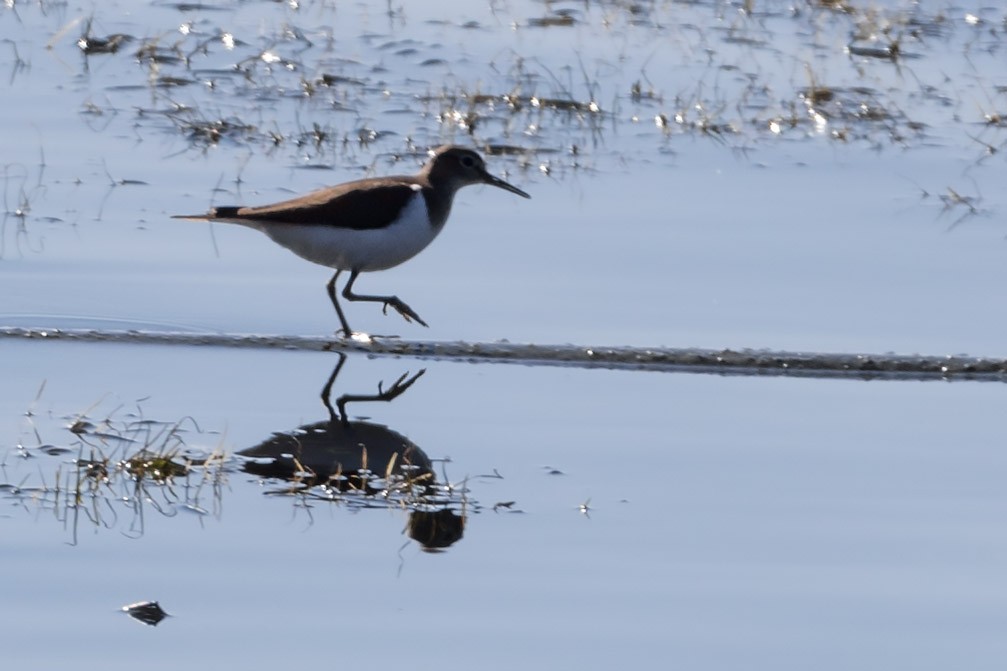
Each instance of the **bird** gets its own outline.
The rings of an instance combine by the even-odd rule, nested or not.
[[[430,152],[430,157],[417,174],[366,178],[324,188],[293,199],[261,206],[217,206],[205,214],[175,215],[171,218],[237,224],[261,231],[276,243],[309,261],[336,270],[325,287],[337,314],[344,338],[355,336],[337,297],[336,282],[346,271],[350,275],[340,294],[347,300],[383,303],[383,314],[391,307],[408,322],[426,323],[412,308],[395,295],[361,295],[352,290],[360,273],[386,270],[407,261],[427,247],[442,230],[449,216],[454,197],[458,190],[469,185],[488,184],[529,199],[529,194],[488,172],[484,159],[476,150],[457,145],[443,145]]]

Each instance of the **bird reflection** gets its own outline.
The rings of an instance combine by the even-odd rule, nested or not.
[[[301,426],[294,430],[275,434],[260,444],[237,453],[244,458],[242,470],[260,477],[284,480],[290,485],[283,493],[298,494],[348,503],[365,507],[405,507],[410,510],[409,535],[425,549],[433,551],[450,546],[463,536],[465,517],[454,512],[459,500],[449,487],[437,483],[430,458],[407,437],[383,425],[364,420],[350,420],[346,408],[348,403],[381,401],[390,402],[410,388],[426,371],[422,370],[413,375],[403,374],[388,389],[379,384],[377,394],[344,394],[331,401],[332,388],[347,358],[346,353],[338,353],[339,360],[322,391],[321,398],[330,415],[328,419]]]

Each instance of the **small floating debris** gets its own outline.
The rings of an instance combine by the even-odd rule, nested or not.
[[[123,34],[116,34],[110,35],[104,38],[99,38],[85,34],[78,39],[77,45],[85,55],[108,54],[113,54],[117,52],[122,45],[132,40],[131,36]]]
[[[529,99],[531,107],[570,111],[593,113],[601,113],[600,107],[595,101],[583,102],[568,99],[552,98],[546,98],[534,96]]]
[[[92,34],[92,19],[88,19],[81,35],[77,41],[77,45],[85,55],[108,54],[113,54],[117,52],[122,45],[134,40],[132,36],[124,34],[112,34],[102,38],[97,37]]]
[[[528,26],[540,28],[545,27],[568,27],[573,26],[577,23],[574,17],[571,13],[562,12],[554,15],[538,18],[532,18],[528,20]]]
[[[886,60],[897,61],[901,55],[901,50],[898,42],[893,42],[880,46],[863,46],[851,44],[846,47],[849,54],[856,56]]]
[[[168,76],[159,77],[155,80],[154,85],[159,88],[171,88],[191,85],[196,83],[196,81],[192,79]]]
[[[516,145],[500,144],[488,144],[482,146],[484,153],[494,156],[531,156],[535,154],[537,150],[530,149]]]
[[[319,85],[329,87],[341,85],[361,87],[368,85],[365,80],[358,78],[332,74],[324,73],[316,80]]]
[[[170,615],[160,607],[158,601],[143,601],[123,606],[121,610],[132,618],[150,626],[155,626]]]

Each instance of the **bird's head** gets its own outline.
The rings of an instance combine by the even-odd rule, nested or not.
[[[488,172],[484,160],[476,151],[463,147],[451,145],[444,145],[434,150],[424,169],[431,183],[451,186],[455,190],[472,184],[488,184],[511,192],[526,198],[530,198],[529,194]]]

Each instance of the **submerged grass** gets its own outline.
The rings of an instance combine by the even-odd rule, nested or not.
[[[381,174],[404,159],[420,161],[426,148],[446,142],[463,142],[509,158],[526,179],[559,179],[574,173],[620,170],[627,163],[673,162],[684,141],[709,142],[739,159],[757,161],[761,149],[792,141],[827,147],[861,147],[873,152],[923,150],[942,145],[975,153],[970,177],[1003,159],[1007,89],[1000,66],[1007,29],[1007,13],[1001,8],[961,11],[915,3],[844,0],[737,2],[697,0],[689,2],[521,3],[492,8],[493,26],[465,16],[424,23],[403,8],[359,6],[349,11],[324,3],[157,5],[146,24],[124,33],[122,21],[101,9],[71,20],[45,3],[0,11],[53,13],[48,49],[87,85],[78,102],[84,122],[95,131],[169,146],[168,155],[241,149],[306,168],[338,167]],[[5,210],[25,219],[32,191],[24,189],[18,205],[8,189]],[[14,78],[25,76],[32,64],[13,40]],[[928,191],[946,190],[947,184],[931,184]]]
[[[119,528],[125,535],[137,537],[144,533],[149,510],[166,517],[173,517],[182,509],[203,515],[220,515],[223,491],[227,483],[227,456],[219,447],[208,450],[188,444],[195,436],[201,443],[206,436],[191,417],[169,423],[144,418],[139,403],[131,412],[118,407],[102,415],[97,415],[101,402],[76,415],[63,420],[69,437],[58,443],[44,442],[36,425],[37,417],[32,409],[25,414],[34,444],[22,441],[0,461],[0,471],[6,479],[8,470],[14,470],[13,457],[23,462],[45,457],[72,458],[57,464],[49,478],[44,475],[43,466],[39,466],[39,484],[27,487],[28,475],[16,486],[6,484],[0,490],[10,499],[26,508],[48,511],[71,534],[70,544],[77,544],[80,528],[106,529]]]
[[[777,140],[783,128],[845,142],[856,140],[912,147],[912,122],[899,95],[934,85],[927,71],[914,72],[909,62],[927,59],[930,52],[958,46],[967,59],[969,51],[1002,51],[1006,17],[950,14],[918,5],[890,7],[869,2],[748,3],[738,6],[713,0],[689,3],[689,15],[697,19],[708,13],[706,25],[680,22],[681,4],[607,3],[603,6],[553,7],[545,17],[508,17],[517,32],[562,37],[574,27],[582,38],[649,39],[654,46],[615,54],[574,49],[560,59],[555,52],[514,47],[498,52],[474,77],[454,59],[444,59],[439,44],[366,33],[353,48],[356,58],[333,58],[347,47],[323,22],[294,11],[263,27],[261,35],[240,35],[221,20],[225,15],[180,7],[185,23],[145,27],[153,37],[95,33],[96,15],[86,20],[77,42],[86,66],[91,59],[129,59],[138,67],[122,69],[134,85],[147,87],[154,105],[140,108],[134,122],[152,132],[173,131],[197,150],[225,140],[262,147],[284,143],[320,158],[339,156],[339,146],[387,137],[383,150],[399,153],[403,139],[433,145],[460,133],[478,145],[507,144],[532,149],[600,148],[599,139],[641,119],[661,120],[649,127],[657,140],[672,134],[706,136],[736,147]],[[823,133],[819,109],[826,101],[813,92],[870,90],[870,101],[832,99],[827,120],[837,120],[842,127]],[[795,73],[827,68],[839,74],[816,73],[817,84],[805,85],[798,76],[780,77],[774,62]],[[294,117],[324,131],[308,147],[302,130],[287,125]],[[800,53],[782,55],[775,46],[780,37],[804,43]],[[335,111],[349,122],[333,125],[320,120]],[[171,126],[147,125],[159,115],[166,115]],[[640,66],[630,77],[620,60]],[[888,90],[893,74],[903,91]],[[436,69],[437,75],[418,76],[417,70]]]
[[[134,539],[144,535],[151,515],[173,519],[180,512],[193,512],[201,525],[206,517],[220,518],[231,475],[242,471],[255,475],[267,494],[293,497],[295,511],[304,511],[312,521],[311,505],[324,501],[354,510],[377,508],[407,511],[410,534],[427,549],[443,548],[461,538],[465,516],[482,508],[470,499],[467,481],[452,484],[441,461],[443,481],[438,481],[426,456],[402,436],[379,425],[335,417],[288,433],[279,433],[258,448],[249,449],[236,456],[223,449],[219,436],[203,431],[192,417],[166,423],[144,417],[140,400],[131,410],[121,405],[103,413],[104,400],[73,416],[61,418],[62,440],[44,441],[36,408],[44,390],[44,383],[26,416],[22,440],[0,460],[0,498],[28,511],[47,512],[69,535],[68,544],[77,545],[81,530],[116,530]],[[374,400],[372,396],[354,395],[338,401],[342,413],[347,401]],[[379,394],[393,399],[403,380]],[[355,440],[367,442],[354,458]],[[217,443],[213,448],[202,447],[211,440]]]

